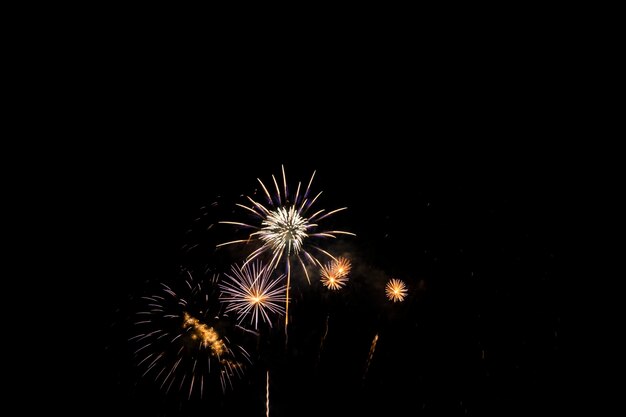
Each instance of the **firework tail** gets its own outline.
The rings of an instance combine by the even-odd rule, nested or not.
[[[270,379],[269,370],[267,370],[266,375],[266,417],[269,417],[270,413],[270,400],[269,387],[269,383]]]
[[[289,300],[290,284],[291,272],[290,263],[288,259],[287,260],[287,283],[286,287],[285,310],[285,348],[287,348],[288,342],[288,331],[289,311]]]
[[[321,361],[321,356],[324,344],[325,341],[329,330],[329,323],[330,313],[329,313],[326,318],[325,330],[321,338],[320,343],[317,365],[319,366],[319,365]]]
[[[379,338],[379,337],[378,333],[376,333],[371,344],[369,353],[366,365],[363,376],[363,380],[365,380],[372,360],[375,352],[377,342]]]

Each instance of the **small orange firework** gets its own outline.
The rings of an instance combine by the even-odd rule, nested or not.
[[[330,262],[326,266],[322,267],[321,276],[321,280],[322,284],[332,290],[337,290],[343,287],[348,280],[348,275],[351,269],[351,262],[346,258],[340,257]]]
[[[394,302],[400,301],[399,302],[403,301],[406,296],[408,292],[405,284],[402,280],[396,279],[391,279],[386,285],[385,291],[388,299]]]

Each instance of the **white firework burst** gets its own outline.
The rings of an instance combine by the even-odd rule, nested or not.
[[[302,185],[299,181],[295,194],[291,195],[288,189],[284,166],[282,166],[283,187],[282,191],[275,177],[271,175],[277,193],[272,196],[263,182],[257,179],[263,190],[267,203],[264,204],[248,196],[249,205],[236,204],[241,208],[252,214],[255,221],[248,223],[233,221],[221,221],[220,223],[233,225],[251,230],[246,239],[235,240],[216,245],[219,247],[239,243],[248,243],[258,239],[262,244],[247,256],[247,262],[265,253],[271,253],[271,259],[267,267],[275,268],[285,257],[288,282],[290,271],[290,257],[294,256],[302,266],[302,268],[309,283],[310,279],[304,261],[323,266],[317,256],[321,253],[334,260],[333,256],[315,244],[316,238],[335,238],[339,235],[356,235],[349,232],[338,230],[321,230],[318,223],[334,214],[347,209],[344,207],[329,211],[321,209],[310,214],[311,208],[322,193],[321,191],[311,199],[310,194],[311,185],[315,176],[314,171],[305,190],[301,193]]]

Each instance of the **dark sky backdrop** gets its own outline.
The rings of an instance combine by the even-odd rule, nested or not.
[[[308,63],[304,57],[280,74],[269,76],[226,62],[212,73],[195,54],[186,54],[166,44],[148,52],[132,43],[109,55],[116,59],[97,61],[98,75],[77,95],[78,102],[98,103],[80,110],[80,133],[95,146],[83,150],[72,175],[89,172],[87,186],[74,179],[85,198],[72,208],[84,232],[77,242],[81,271],[90,278],[75,286],[86,293],[69,304],[84,312],[83,334],[72,334],[82,347],[70,353],[78,368],[73,389],[67,390],[67,401],[85,404],[84,416],[95,408],[106,415],[264,415],[265,369],[271,368],[271,416],[389,415],[464,416],[557,414],[572,405],[568,397],[571,369],[565,360],[561,329],[568,281],[563,272],[564,190],[571,185],[568,172],[562,169],[562,156],[543,139],[558,136],[561,127],[569,122],[554,103],[567,97],[557,74],[514,56],[481,67],[481,57],[458,54],[458,62],[432,60],[418,76],[409,61],[389,56],[389,68],[379,74],[364,61],[362,66],[337,67]],[[284,163],[291,188],[317,170],[313,190],[324,190],[318,207],[336,208],[346,205],[350,210],[333,217],[338,227],[357,233],[338,248],[352,255],[356,267],[346,289],[331,297],[318,285],[298,283],[299,299],[292,305],[292,335],[287,353],[281,344],[267,341],[263,355],[230,392],[213,392],[207,402],[188,404],[175,395],[163,396],[148,380],[138,379],[127,340],[136,298],[160,281],[173,281],[191,259],[181,249],[191,236],[186,232],[200,227],[195,218],[219,196],[224,206],[256,188],[256,177],[268,181]],[[410,296],[395,305],[384,299],[383,286],[387,276],[407,281]],[[380,336],[366,379],[362,379],[369,350],[375,333]],[[317,76],[298,79],[298,65],[310,65]],[[320,335],[330,312],[329,331],[323,351],[319,351]],[[212,236],[192,233],[193,238],[208,246]]]

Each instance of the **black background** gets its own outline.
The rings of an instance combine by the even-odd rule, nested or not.
[[[550,142],[571,119],[557,104],[570,94],[559,75],[540,53],[529,61],[511,53],[495,62],[478,53],[454,52],[455,59],[423,61],[421,66],[397,53],[385,52],[385,65],[371,65],[368,53],[348,58],[339,53],[321,62],[301,54],[287,67],[270,69],[268,56],[250,53],[247,64],[220,58],[219,64],[165,39],[159,47],[133,43],[88,60],[84,88],[74,95],[77,122],[71,129],[89,141],[67,174],[78,202],[67,210],[81,228],[68,258],[79,258],[81,281],[72,286],[85,294],[68,306],[81,315],[70,331],[79,347],[68,352],[76,373],[74,384],[59,401],[78,404],[85,413],[144,415],[264,415],[265,367],[271,368],[271,415],[278,416],[311,415],[527,415],[562,412],[570,406],[570,365],[565,358],[561,332],[567,283],[563,270],[564,191],[571,185],[561,151]],[[225,394],[216,391],[208,400],[189,404],[175,395],[165,396],[137,376],[126,341],[134,299],[157,281],[174,279],[186,259],[181,249],[201,209],[221,195],[225,202],[254,191],[257,177],[266,180],[279,173],[283,163],[290,183],[305,181],[317,169],[314,189],[325,190],[319,207],[349,206],[349,211],[335,216],[338,225],[359,235],[345,244],[360,265],[341,297],[327,297],[319,286],[301,287],[302,297],[295,305],[290,351],[273,343],[270,355]],[[387,276],[406,279],[410,293],[404,303],[391,304],[382,293]],[[327,342],[318,361],[320,337],[328,311],[332,311]],[[380,336],[366,379],[363,374],[373,335]]]

